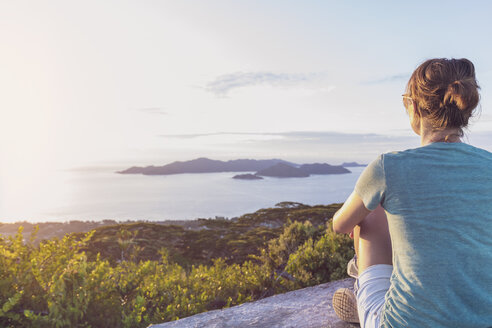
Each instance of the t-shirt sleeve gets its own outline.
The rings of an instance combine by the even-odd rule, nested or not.
[[[380,155],[377,159],[370,163],[363,171],[357,181],[355,188],[355,192],[362,200],[367,209],[372,210],[376,209],[379,204],[383,203],[386,189],[386,185],[383,162],[383,155]]]

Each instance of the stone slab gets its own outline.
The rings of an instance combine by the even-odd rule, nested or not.
[[[332,295],[339,288],[353,286],[354,280],[349,278],[342,280],[336,281],[273,296],[260,300],[220,310],[209,311],[175,321],[149,326],[153,328],[227,328],[231,327],[266,328],[354,328],[359,326],[346,323],[338,319],[332,308]]]

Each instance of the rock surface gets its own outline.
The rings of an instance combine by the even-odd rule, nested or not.
[[[336,281],[277,295],[260,300],[221,310],[210,311],[175,321],[149,326],[153,328],[190,328],[194,327],[221,328],[231,327],[284,328],[292,327],[299,328],[352,328],[360,326],[346,323],[338,319],[332,308],[332,295],[339,288],[353,286],[354,279],[349,278],[342,280]]]

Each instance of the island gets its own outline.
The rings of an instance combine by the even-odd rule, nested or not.
[[[190,173],[208,173],[231,172],[257,172],[255,173],[240,174],[233,176],[234,179],[255,180],[262,179],[261,176],[270,177],[279,177],[283,178],[290,177],[309,177],[310,175],[331,174],[344,174],[352,172],[343,166],[349,167],[366,166],[355,162],[345,163],[341,165],[332,165],[325,163],[298,164],[279,159],[266,159],[262,160],[246,159],[239,159],[226,161],[214,160],[203,157],[187,161],[177,161],[161,166],[150,166],[142,167],[134,166],[115,173],[124,174],[163,175]]]
[[[352,172],[342,166],[336,166],[325,163],[321,164],[319,163],[315,163],[313,164],[305,164],[301,165],[299,169],[307,173],[308,174],[341,174],[350,173]]]
[[[232,177],[234,179],[252,180],[256,180],[263,179],[262,177],[255,174],[251,174],[250,173],[246,174],[239,174]]]
[[[178,161],[162,166],[132,167],[116,173],[125,174],[163,175],[186,173],[207,173],[230,172],[251,172],[265,169],[279,163],[283,163],[293,166],[298,166],[298,164],[293,163],[278,159],[255,160],[251,159],[241,159],[225,161],[213,160],[206,158],[199,158],[189,161]]]
[[[364,167],[368,165],[366,164],[360,164],[356,162],[345,162],[340,166],[345,167]]]
[[[279,163],[267,168],[256,172],[256,175],[262,176],[277,177],[308,177],[309,174],[298,168],[289,165],[284,163]]]

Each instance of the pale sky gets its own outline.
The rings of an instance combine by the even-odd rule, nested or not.
[[[220,159],[276,157],[300,162],[321,161],[336,163],[355,160],[368,161],[381,152],[419,146],[418,137],[412,135],[401,99],[409,75],[423,60],[434,57],[467,57],[475,63],[479,82],[482,88],[482,115],[471,127],[469,139],[490,150],[492,138],[492,81],[491,2],[485,1],[209,1],[107,1],[44,1],[0,0],[0,176],[4,194],[7,185],[20,184],[25,188],[40,181],[43,170],[50,168],[63,170],[91,166],[162,165],[174,160],[185,160],[203,156]]]

